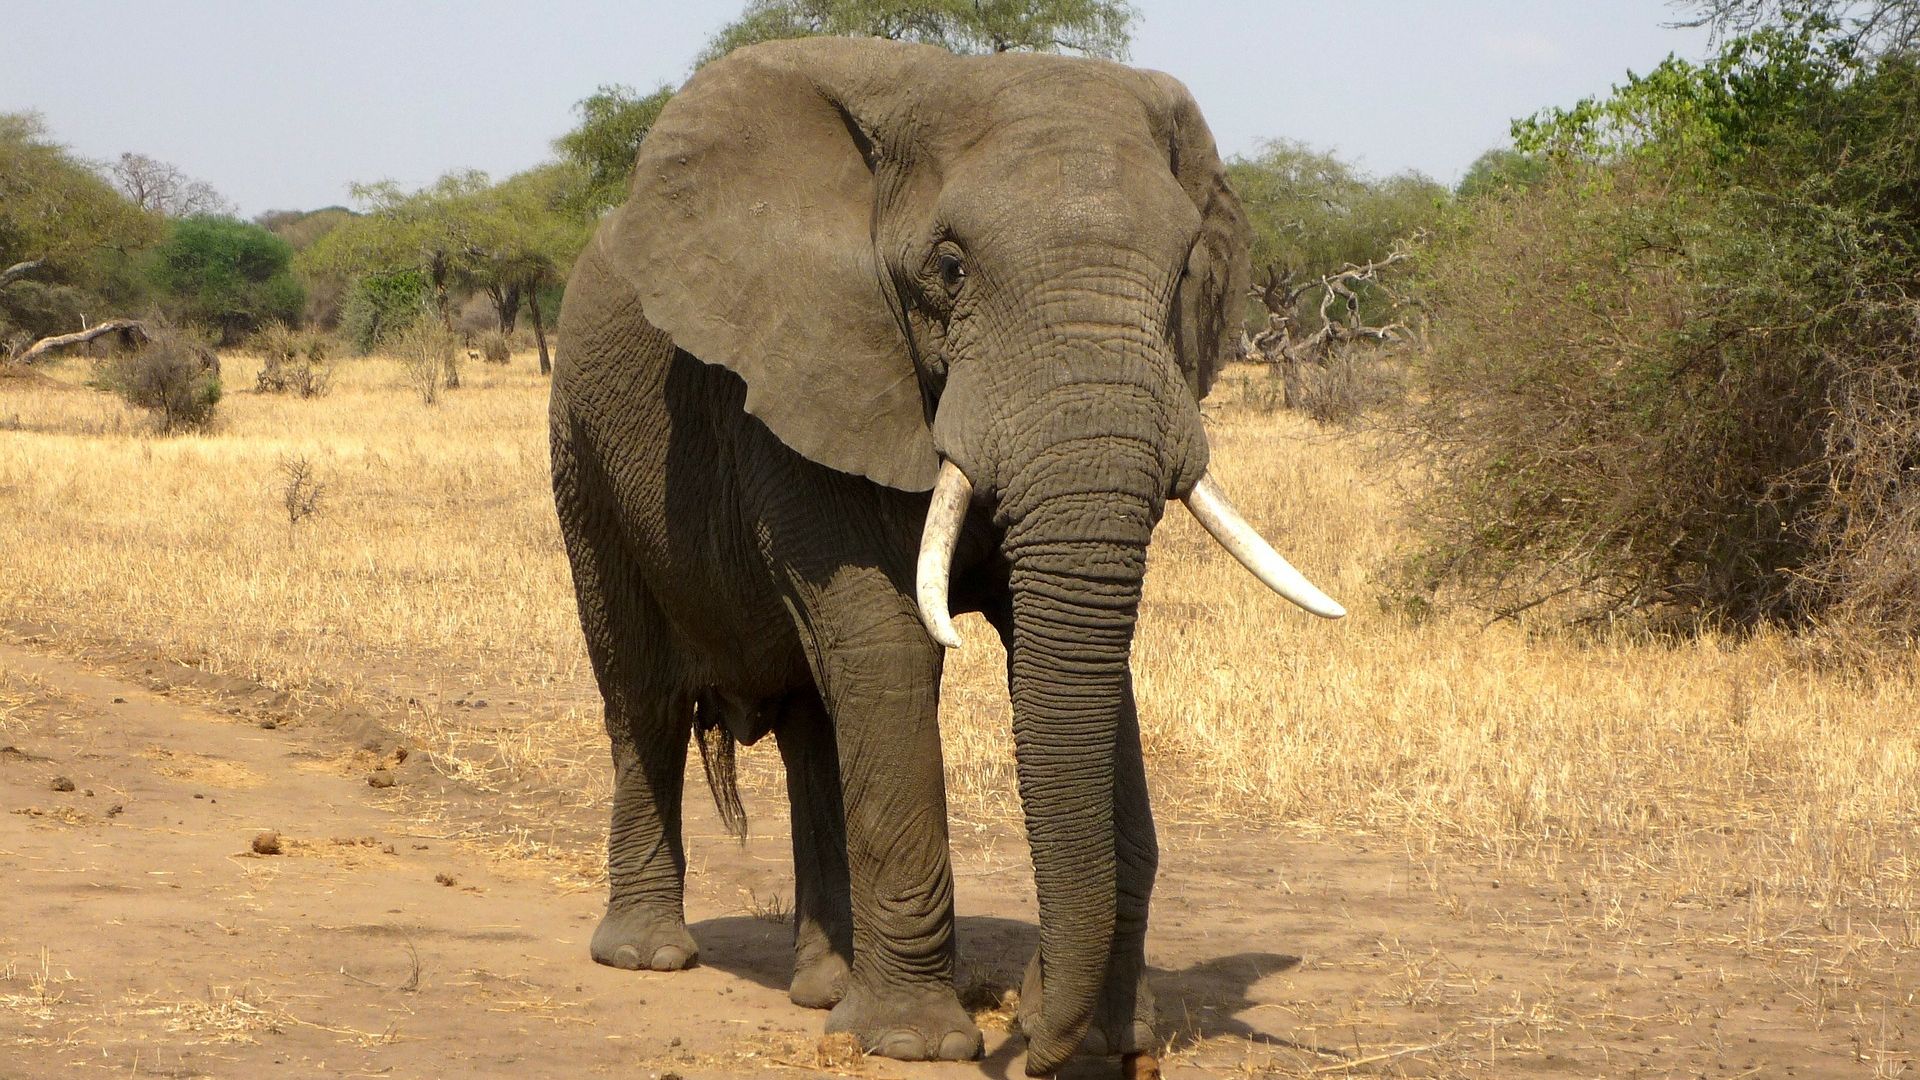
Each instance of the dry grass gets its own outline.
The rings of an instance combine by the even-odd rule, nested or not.
[[[1135,656],[1146,747],[1166,818],[1238,818],[1385,836],[1415,852],[1472,851],[1551,867],[1573,853],[1595,888],[1612,889],[1625,917],[1651,882],[1655,898],[1758,890],[1783,921],[1838,906],[1890,913],[1916,907],[1914,833],[1920,798],[1920,685],[1911,663],[1869,674],[1806,663],[1804,643],[1776,635],[1667,645],[1531,636],[1525,627],[1386,614],[1373,574],[1402,542],[1393,486],[1368,475],[1363,448],[1291,415],[1268,416],[1236,405],[1257,371],[1226,378],[1211,418],[1217,472],[1285,552],[1355,612],[1339,625],[1313,621],[1264,592],[1176,511],[1159,532]],[[604,749],[546,481],[545,385],[524,354],[505,367],[478,365],[432,409],[410,392],[399,364],[381,358],[339,364],[332,395],[309,402],[253,393],[253,363],[229,357],[221,422],[208,434],[148,438],[118,401],[73,387],[79,369],[1,384],[0,467],[0,618],[50,622],[69,640],[126,642],[318,701],[385,709],[441,770],[484,785],[567,793],[576,804],[605,798]],[[993,820],[1015,813],[1002,661],[984,624],[967,619],[946,692],[947,760],[956,814]],[[310,460],[328,498],[289,540],[280,461]],[[480,692],[525,704],[517,711],[444,702]],[[745,761],[765,778],[772,754],[756,751]]]

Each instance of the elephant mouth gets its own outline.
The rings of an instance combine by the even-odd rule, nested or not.
[[[1343,618],[1347,610],[1317,587],[1273,548],[1235,508],[1209,471],[1180,500],[1202,526],[1238,562],[1275,593],[1315,615],[1329,619]],[[923,531],[916,570],[916,593],[920,617],[930,637],[945,648],[958,648],[961,641],[951,619],[948,595],[951,560],[972,494],[972,484],[960,467],[948,460],[942,462]]]

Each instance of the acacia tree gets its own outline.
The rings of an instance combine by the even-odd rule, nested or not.
[[[570,210],[593,217],[624,201],[629,176],[641,142],[673,92],[663,85],[644,96],[628,85],[604,85],[574,106],[582,121],[576,128],[555,140],[554,147],[563,160],[584,173],[584,181],[570,197]]]
[[[546,374],[552,367],[539,296],[543,288],[562,279],[590,233],[590,219],[579,212],[580,192],[589,182],[584,171],[567,163],[555,163],[519,173],[479,196],[470,249],[469,278],[487,293],[495,307],[503,333],[513,331],[522,299],[526,303],[539,353],[540,370]]]
[[[432,184],[410,193],[391,181],[352,185],[353,196],[367,205],[367,212],[333,229],[300,254],[297,265],[303,273],[317,278],[349,279],[417,272],[426,284],[432,307],[446,329],[452,329],[452,289],[476,270],[475,241],[484,207],[479,197],[491,186],[485,172],[466,170],[446,174]]]

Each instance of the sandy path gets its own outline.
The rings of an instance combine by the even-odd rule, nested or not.
[[[703,797],[688,798],[693,865],[688,904],[704,965],[674,976],[598,968],[585,957],[601,896],[520,862],[496,860],[421,821],[400,793],[433,780],[418,759],[395,763],[391,746],[318,725],[270,728],[155,692],[112,674],[0,644],[0,1077],[51,1077],[100,1070],[126,1076],[725,1076],[830,1074],[945,1079],[1022,1075],[1018,1045],[989,1006],[985,1063],[919,1067],[859,1059],[818,1038],[823,1016],[786,1002],[788,927],[748,913],[760,898],[791,894],[784,822],[763,820],[744,849],[721,839]],[[1598,935],[1568,885],[1503,883],[1486,869],[1257,832],[1167,828],[1151,948],[1172,1076],[1361,1074],[1510,1076],[1848,1076],[1912,1067],[1913,956],[1876,984],[1833,989],[1879,1007],[1877,1025],[1811,1024],[1790,982],[1735,952],[1700,955],[1647,935]],[[964,984],[981,1004],[1018,978],[1035,939],[1025,845],[1004,829],[955,838]],[[257,855],[249,844],[265,828],[282,833],[284,854]],[[375,761],[392,767],[396,790],[367,785]],[[1739,923],[1734,911],[1683,913],[1683,921]],[[1110,1075],[1112,1067],[1086,1064],[1073,1075]]]

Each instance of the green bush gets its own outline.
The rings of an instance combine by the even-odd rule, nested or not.
[[[354,280],[349,290],[340,315],[340,334],[356,355],[368,355],[414,323],[429,303],[429,295],[423,275],[417,271],[408,270],[393,273],[364,275]]]
[[[273,321],[292,322],[301,316],[306,293],[290,272],[292,247],[263,228],[226,217],[202,216],[176,222],[167,240],[155,250],[150,277],[167,298],[166,305],[175,317],[211,330],[222,345],[235,345],[261,326]]]
[[[1551,157],[1550,173],[1532,185],[1491,192],[1462,206],[1425,251],[1420,297],[1430,317],[1430,348],[1406,413],[1408,433],[1432,469],[1415,514],[1425,542],[1410,568],[1422,592],[1452,583],[1496,613],[1545,608],[1583,620],[1631,617],[1668,628],[1850,618],[1905,636],[1920,634],[1920,333],[1916,131],[1903,117],[1920,101],[1920,79],[1904,60],[1866,65],[1825,41],[1817,24],[1729,42],[1725,55],[1699,68],[1674,61],[1612,97],[1517,126],[1524,149]]]
[[[116,356],[102,363],[96,373],[95,383],[116,393],[133,405],[149,410],[158,428],[165,433],[206,427],[212,422],[222,391],[218,360],[212,351],[186,333],[170,328],[159,328],[143,348]]]

